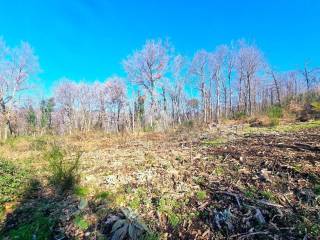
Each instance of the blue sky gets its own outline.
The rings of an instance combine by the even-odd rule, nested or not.
[[[217,45],[227,43],[242,38],[253,41],[261,48],[269,62],[280,70],[287,70],[301,67],[305,60],[310,60],[313,65],[320,65],[320,1],[316,0],[257,0],[229,1],[199,0],[195,1],[187,0],[130,1],[92,0],[19,0],[0,0],[0,34],[10,46],[15,46],[22,40],[29,42],[33,47],[40,60],[40,64],[43,71],[39,76],[44,86],[45,96],[49,92],[56,81],[64,76],[78,81],[84,79],[88,81],[104,80],[108,77],[116,74],[121,76],[125,75],[121,62],[126,56],[142,46],[147,38],[169,38],[175,47],[176,51],[191,57],[197,49],[213,50]]]

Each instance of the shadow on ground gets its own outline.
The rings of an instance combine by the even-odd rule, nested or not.
[[[65,235],[59,228],[59,222],[68,216],[68,212],[65,212],[65,208],[78,200],[76,200],[69,196],[57,194],[55,190],[45,187],[36,179],[31,179],[28,184],[22,196],[21,200],[11,213],[7,213],[6,218],[0,229],[0,236],[4,239],[60,239]]]

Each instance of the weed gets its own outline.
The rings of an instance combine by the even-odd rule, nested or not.
[[[74,193],[75,195],[79,197],[84,197],[89,196],[87,195],[91,192],[90,191],[88,188],[84,187],[77,186],[76,188],[75,186]]]
[[[220,137],[217,138],[212,140],[204,141],[203,143],[206,145],[216,147],[216,146],[220,146],[226,143],[228,141],[224,138]]]
[[[157,233],[149,233],[145,234],[142,238],[142,240],[159,240],[160,238],[159,234]]]
[[[194,122],[192,120],[189,120],[182,122],[182,126],[186,128],[190,129],[194,127]]]
[[[264,198],[268,200],[275,200],[275,196],[274,195],[271,191],[267,190],[266,191],[262,191],[261,194],[263,197]]]
[[[201,191],[201,190],[197,192],[196,193],[197,199],[200,201],[202,201],[206,199],[207,198],[207,194],[206,191]]]
[[[52,237],[52,233],[51,229],[54,224],[54,220],[48,217],[42,216],[35,216],[30,223],[28,223],[21,225],[16,229],[9,231],[7,235],[12,239],[44,239],[49,239]]]
[[[87,220],[83,218],[83,217],[79,215],[77,216],[76,216],[74,220],[74,224],[80,229],[84,231],[87,229],[88,229],[89,225],[88,221],[85,221]]]
[[[75,159],[70,159],[68,160],[64,159],[64,152],[57,146],[53,146],[51,150],[46,154],[46,159],[48,159],[50,168],[51,175],[49,178],[50,183],[54,185],[59,191],[63,192],[70,189],[73,189],[75,185],[79,180],[78,170],[79,162],[80,155],[78,154]]]
[[[99,199],[106,200],[110,197],[111,193],[106,191],[104,191],[99,193],[94,197],[97,199]]]
[[[140,202],[141,202],[139,197],[138,196],[134,196],[133,198],[129,203],[129,207],[133,209],[138,209],[140,206]]]
[[[320,195],[320,184],[316,184],[314,188],[314,192],[316,195]]]
[[[214,171],[217,176],[221,176],[224,172],[224,170],[221,166],[217,166],[214,170]]]
[[[158,211],[167,215],[170,225],[175,228],[175,227],[179,226],[178,225],[181,221],[181,216],[173,211],[174,210],[178,209],[180,207],[179,202],[173,199],[165,198],[167,197],[162,197],[159,202]]]
[[[13,201],[16,197],[20,195],[23,189],[27,182],[28,172],[22,169],[17,167],[10,162],[2,159],[0,159],[0,204],[6,202]]]
[[[256,197],[257,191],[258,190],[254,187],[253,186],[249,187],[245,190],[244,195],[248,198],[252,199]]]
[[[39,138],[35,139],[35,140],[31,142],[30,148],[31,150],[40,151],[45,150],[45,149],[47,145],[47,141],[43,138]]]
[[[181,220],[180,216],[177,214],[173,212],[172,212],[168,214],[168,219],[171,226],[175,228],[180,224]]]
[[[270,119],[278,119],[283,117],[283,111],[281,107],[279,106],[274,106],[270,107],[267,111],[267,114]]]
[[[5,210],[5,206],[1,205],[0,206],[0,221],[4,218],[6,209]]]
[[[247,116],[245,112],[241,111],[240,112],[236,112],[234,115],[234,119],[236,120],[240,120],[246,118],[246,116]]]

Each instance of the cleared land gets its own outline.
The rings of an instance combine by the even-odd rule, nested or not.
[[[110,217],[121,215],[121,209],[127,208],[148,226],[149,232],[144,239],[300,239],[306,237],[316,239],[320,234],[320,121],[269,128],[258,128],[227,126],[205,130],[194,128],[182,128],[172,133],[145,133],[138,135],[111,136],[91,134],[60,138],[52,136],[20,138],[10,140],[0,146],[2,176],[0,176],[0,202],[3,206],[1,212],[1,235],[10,239],[31,239],[33,235],[38,239],[101,239],[112,235],[109,224]],[[80,154],[78,170],[80,181],[74,189],[62,193],[52,186],[48,181],[52,173],[47,157],[52,145],[56,145],[65,152],[64,162],[72,162]]]

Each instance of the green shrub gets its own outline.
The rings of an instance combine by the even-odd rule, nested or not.
[[[234,115],[234,119],[236,120],[240,120],[243,119],[247,116],[245,112],[243,111],[238,111],[240,112],[236,112]]]
[[[312,110],[316,112],[320,112],[320,101],[315,101],[311,103],[312,109]]]
[[[82,217],[78,215],[79,216],[76,216],[74,220],[74,224],[80,229],[84,231],[84,230],[88,229],[89,225],[89,223]]]
[[[146,132],[153,132],[155,130],[156,126],[156,124],[150,125],[152,124],[147,124],[149,125],[144,126],[143,131]]]
[[[182,122],[182,126],[186,128],[190,128],[190,129],[194,127],[194,123],[193,120],[187,120]]]
[[[283,117],[283,109],[279,106],[274,106],[270,107],[267,111],[267,116],[268,116],[270,120],[270,124],[269,124],[271,127],[279,125],[280,120],[279,119]]]
[[[85,187],[77,186],[76,188],[75,186],[74,193],[75,195],[79,197],[85,197],[89,195],[90,191],[89,189]]]
[[[278,119],[283,117],[283,109],[279,106],[274,106],[270,107],[267,111],[267,116],[271,119]]]
[[[45,156],[49,162],[49,169],[51,174],[49,177],[49,182],[56,187],[59,191],[63,192],[74,188],[79,179],[78,169],[79,165],[80,153],[75,158],[67,159],[64,158],[64,153],[58,146],[53,146],[51,150]]]
[[[2,159],[0,159],[0,204],[3,203],[13,201],[16,197],[20,195],[23,189],[27,182],[27,178],[28,174],[27,171],[26,171],[15,166],[10,162]]]
[[[33,150],[40,151],[45,149],[47,145],[47,141],[45,139],[39,138],[37,139],[36,139],[33,141],[32,142],[30,146],[31,150]]]

